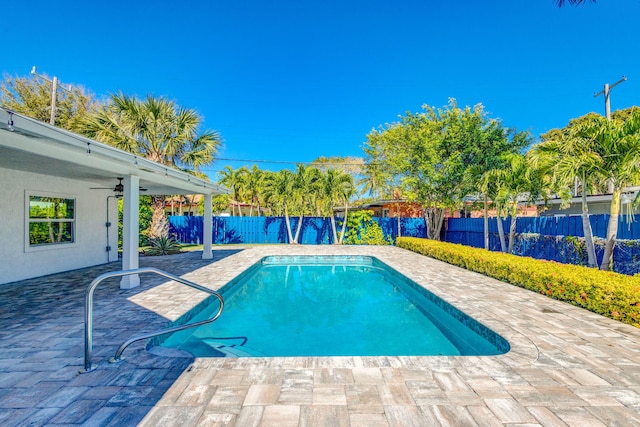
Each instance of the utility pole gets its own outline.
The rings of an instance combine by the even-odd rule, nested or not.
[[[604,84],[604,89],[601,91],[594,94],[594,97],[597,97],[602,94],[604,95],[605,105],[605,113],[607,120],[611,120],[610,103],[610,90],[614,87],[628,79],[623,75],[622,78],[611,86],[607,83]]]
[[[622,76],[622,78],[611,86],[607,83],[604,84],[604,89],[601,91],[594,94],[594,97],[598,97],[600,94],[604,94],[605,106],[605,115],[607,120],[609,121],[611,120],[610,101],[610,93],[611,89],[621,83],[627,80],[626,76]],[[607,190],[609,193],[613,193],[614,189],[613,181],[609,180],[607,182]]]
[[[44,80],[49,81],[52,85],[51,101],[50,122],[51,125],[55,125],[56,108],[57,94],[58,80],[56,76],[53,77],[53,81],[37,73],[36,66],[33,66],[30,73]],[[65,89],[64,87],[60,86],[62,89],[67,91],[71,93],[70,90]]]

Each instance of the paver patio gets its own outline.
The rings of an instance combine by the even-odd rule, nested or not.
[[[277,254],[358,254],[375,256],[502,335],[511,343],[511,351],[503,356],[479,357],[345,357],[196,359],[155,347],[148,351],[142,341],[125,350],[125,361],[111,365],[108,360],[129,336],[161,329],[200,302],[207,295],[159,277],[143,275],[139,289],[119,290],[115,278],[102,283],[95,293],[94,354],[95,371],[79,375],[84,362],[84,291],[93,278],[104,272],[120,269],[116,263],[0,286],[0,426],[42,425],[249,426],[494,426],[506,425],[581,426],[640,426],[640,330],[635,328],[510,285],[394,247],[291,246],[215,247],[213,260],[202,260],[199,252],[141,259],[141,266],[154,266],[216,290],[263,256]]]

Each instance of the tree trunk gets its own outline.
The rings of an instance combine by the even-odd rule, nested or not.
[[[333,215],[330,216],[332,230],[333,238],[333,244],[339,244],[338,239],[335,221],[335,219]]]
[[[487,194],[484,194],[484,207],[483,211],[484,219],[484,245],[486,250],[489,250],[489,243],[488,210],[488,198]],[[498,218],[500,218],[499,214],[498,216],[497,214]],[[503,247],[503,251],[504,253],[504,249]]]
[[[295,244],[296,242],[294,241],[291,229],[290,221],[287,209],[285,208],[284,210],[286,226],[289,239],[289,244]]]
[[[341,229],[341,232],[339,240],[339,244],[341,244],[342,246],[344,236],[345,234],[348,216],[348,204],[345,204],[345,214]]]
[[[586,250],[587,248],[588,265],[591,267],[597,267],[597,261],[595,253],[595,247],[593,239],[592,230],[589,218],[588,208],[586,196],[586,190],[584,180],[582,182],[582,218],[583,232],[585,240]]]
[[[606,271],[611,270],[612,266],[613,251],[615,244],[618,227],[618,222],[620,207],[620,201],[621,189],[615,188],[612,195],[610,210],[610,214],[603,257],[600,269]]]
[[[513,250],[515,239],[516,228],[517,216],[517,201],[515,207],[515,208],[512,209],[511,217],[511,221],[509,235],[509,241],[508,252],[509,254],[513,254]]]
[[[294,238],[294,243],[297,244],[298,242],[299,235],[302,227],[303,215],[300,215],[299,218],[296,231]]]
[[[152,196],[152,219],[148,235],[150,238],[167,237],[168,235],[168,224],[164,212],[165,200],[165,196]]]
[[[438,208],[428,208],[424,210],[424,215],[427,228],[427,238],[433,240],[440,240],[440,234],[444,218],[444,209]]]
[[[502,219],[499,213],[497,213],[497,225],[499,236],[500,241],[501,249],[502,252],[506,252],[507,250],[505,239],[504,229],[502,221]]]

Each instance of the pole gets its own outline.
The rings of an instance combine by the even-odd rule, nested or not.
[[[605,110],[605,115],[607,120],[609,121],[611,120],[610,103],[610,93],[611,89],[621,83],[627,80],[626,76],[622,76],[622,78],[611,86],[605,82],[603,91],[594,94],[594,97],[598,97],[600,94],[604,94]],[[609,180],[607,182],[607,189],[608,193],[613,193],[614,189],[613,181]]]
[[[53,80],[51,80],[44,76],[39,74],[37,70],[36,66],[33,66],[30,73],[31,74],[49,82],[52,84],[51,100],[50,123],[51,125],[55,125],[56,109],[57,95],[58,79],[54,75]],[[72,94],[71,85],[69,85],[69,89],[65,88],[64,86],[60,86],[63,90],[68,92],[68,93]]]
[[[56,106],[57,78],[56,76],[53,77],[52,86],[51,108],[50,115],[50,123],[51,125],[55,125]]]
[[[607,83],[604,84],[604,89],[599,92],[594,94],[594,97],[598,97],[602,93],[604,96],[605,108],[605,115],[607,120],[611,120],[610,103],[610,93],[611,89],[621,83],[627,80],[626,76],[622,76],[622,78],[611,86]]]

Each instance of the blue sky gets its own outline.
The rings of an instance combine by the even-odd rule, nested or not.
[[[420,1],[347,0],[195,1],[116,1],[103,2],[34,0],[4,5],[0,29],[3,42],[0,73],[25,76],[35,64],[41,73],[58,77],[62,83],[81,84],[100,97],[118,91],[143,97],[148,93],[173,99],[180,105],[200,111],[206,128],[220,131],[225,144],[218,157],[275,161],[308,162],[320,156],[362,156],[362,146],[370,129],[394,121],[407,111],[419,112],[423,104],[441,107],[454,97],[461,106],[482,103],[493,118],[501,118],[505,126],[530,131],[535,138],[550,129],[565,126],[569,120],[592,111],[604,114],[604,99],[593,95],[625,74],[629,79],[611,91],[612,110],[640,104],[640,24],[640,0],[602,0],[579,7],[558,8],[552,0]],[[235,168],[254,163],[221,160],[208,168],[213,179],[216,171],[227,165]],[[257,163],[263,169],[279,170],[287,164]]]

